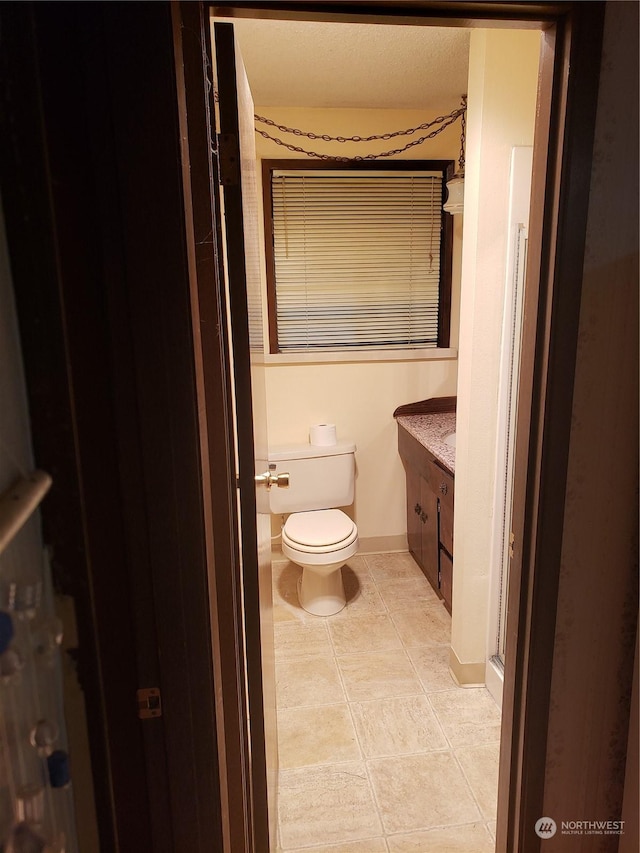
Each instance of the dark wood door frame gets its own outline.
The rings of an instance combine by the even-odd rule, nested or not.
[[[497,849],[537,850],[542,843],[532,828],[542,815],[550,692],[565,505],[574,380],[599,73],[605,4],[585,4],[544,34],[541,62],[542,90],[552,93],[549,104],[542,96],[537,132],[549,141],[548,151],[535,139],[532,196],[545,194],[545,207],[531,210],[525,293],[520,400],[531,400],[531,407],[519,405],[517,427],[519,437],[516,448],[516,465],[522,475],[515,478],[513,503],[514,565],[522,567],[510,578],[506,646],[507,664],[504,699],[507,716],[503,721],[499,791],[500,815],[507,819],[498,824]]]
[[[220,131],[240,139],[236,112],[227,106],[236,100],[235,56],[229,40],[212,46],[209,13],[204,5],[186,2],[173,4],[174,45],[182,146],[183,178],[193,324],[203,478],[203,497],[213,529],[207,529],[215,691],[219,709],[219,763],[224,851],[243,852],[268,850],[269,836],[263,718],[258,563],[254,506],[240,526],[236,490],[239,485],[248,495],[255,493],[250,364],[241,357],[249,352],[246,289],[244,285],[244,245],[241,237],[226,246],[230,271],[240,271],[240,275],[230,274],[230,297],[236,320],[232,343],[235,360],[235,377],[231,374],[222,224],[219,193],[221,178],[216,152],[218,145],[212,75],[214,61],[232,69],[220,106]],[[230,232],[241,230],[241,196],[238,184],[224,187],[224,204]],[[250,453],[235,471],[236,444]],[[236,382],[235,417],[231,387]],[[253,724],[248,723],[247,706]]]
[[[531,220],[525,315],[528,330],[524,345],[522,399],[531,399],[531,407],[520,406],[518,433],[527,437],[517,450],[520,475],[516,483],[514,579],[510,591],[498,813],[498,850],[539,850],[540,840],[532,830],[536,819],[541,816],[551,673],[555,635],[555,618],[561,549],[571,411],[592,154],[604,9],[604,3],[530,3],[438,2],[348,4],[334,1],[310,5],[298,2],[256,2],[239,5],[231,1],[211,3],[211,12],[222,16],[465,26],[535,27],[543,30],[541,115],[538,123],[533,192],[538,201]]]
[[[243,853],[268,847],[267,795],[264,768],[264,739],[257,731],[262,724],[259,604],[257,597],[257,562],[255,526],[243,530],[244,554],[241,562],[235,460],[235,430],[244,429],[244,446],[253,447],[250,399],[245,396],[241,422],[234,426],[231,363],[223,261],[223,231],[219,198],[220,177],[216,152],[211,29],[206,7],[199,3],[182,2],[173,4],[174,41],[181,135],[181,147],[199,416],[207,545],[209,561],[212,643],[217,706],[219,710],[218,743],[224,850]],[[242,473],[253,491],[253,450]],[[247,716],[247,701],[260,704],[251,715],[256,724],[250,732]],[[243,592],[243,578],[249,576],[255,579],[255,590]],[[235,350],[243,343],[248,354],[248,337],[233,342]],[[233,68],[231,84],[235,91],[235,62],[227,56]],[[252,762],[252,740],[257,738],[257,754]],[[246,304],[246,291],[238,295]],[[249,388],[248,372],[242,377]]]

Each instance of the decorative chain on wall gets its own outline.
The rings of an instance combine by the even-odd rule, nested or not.
[[[261,123],[285,133],[314,140],[331,141],[341,143],[351,142],[356,143],[369,142],[377,140],[387,140],[401,136],[407,136],[438,125],[430,133],[408,143],[402,147],[376,154],[359,155],[351,157],[318,153],[284,141],[257,127],[255,131],[263,137],[292,152],[299,153],[318,159],[344,162],[374,160],[389,157],[402,153],[435,137],[461,118],[462,124],[464,130],[466,116],[466,94],[462,99],[462,105],[446,116],[439,116],[433,120],[412,128],[363,137],[355,135],[350,137],[335,136],[307,131],[279,124],[264,116],[254,115],[255,121]],[[465,155],[461,153],[462,163]]]
[[[458,174],[463,176],[465,171],[465,154],[466,132],[466,120],[467,96],[466,94],[462,96],[461,135],[461,144],[458,165],[459,163]]]

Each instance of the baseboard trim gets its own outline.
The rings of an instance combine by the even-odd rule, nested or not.
[[[485,662],[471,663],[461,663],[452,647],[450,650],[449,664],[450,672],[456,684],[461,687],[476,687],[485,686]]]
[[[404,552],[408,551],[407,534],[394,535],[377,537],[359,537],[359,543],[358,554],[386,552]]]

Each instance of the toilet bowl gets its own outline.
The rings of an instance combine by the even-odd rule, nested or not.
[[[344,563],[358,551],[358,534],[356,525],[345,513],[335,508],[292,513],[288,518],[282,530],[282,553],[302,568],[302,575],[298,582],[298,596],[301,606],[309,613],[320,616],[334,615],[344,608],[346,601],[341,569]]]

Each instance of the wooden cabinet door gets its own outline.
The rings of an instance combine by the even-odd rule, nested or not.
[[[407,529],[408,547],[410,552],[416,560],[422,567],[422,524],[420,519],[421,503],[421,491],[420,486],[421,480],[420,476],[411,469],[406,469],[407,518]]]
[[[421,528],[422,567],[426,577],[437,592],[439,587],[438,578],[438,502],[435,494],[425,479],[420,478],[420,502],[421,512],[419,517]]]

